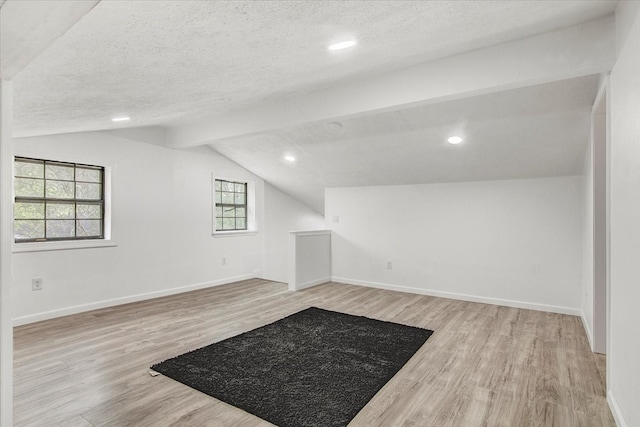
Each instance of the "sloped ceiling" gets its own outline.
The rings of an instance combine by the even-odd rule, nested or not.
[[[271,183],[321,213],[324,209],[324,187],[389,185],[531,178],[554,176],[577,175],[582,173],[586,143],[589,136],[590,111],[598,85],[598,75],[579,78],[481,96],[330,122],[313,123],[298,127],[214,142],[211,147],[260,176],[267,177]],[[449,135],[459,135],[465,139],[457,146],[446,143]],[[296,162],[290,162],[284,159],[285,154],[295,156]]]
[[[0,0],[0,75],[2,79],[9,80],[15,76],[95,6],[99,0],[68,1],[60,0],[31,0],[27,1],[9,0]]]
[[[102,0],[62,35],[50,38],[49,46],[14,77],[14,136],[23,136],[147,126],[181,130],[200,122],[224,123],[228,117],[302,95],[321,92],[417,66],[428,67],[430,61],[515,40],[526,46],[527,37],[575,25],[575,29],[567,35],[567,53],[571,53],[571,43],[592,31],[580,23],[612,14],[617,1],[311,1],[169,1]],[[607,71],[606,60],[571,75],[554,69],[549,78],[521,82],[514,90],[494,89],[480,95],[472,90],[455,100],[434,100],[422,105],[403,105],[359,115],[339,115],[328,120],[308,120],[287,125],[280,123],[259,132],[241,129],[233,138],[212,138],[190,145],[206,144],[322,213],[324,187],[518,178],[579,173],[588,133],[588,112],[598,84],[596,73]],[[33,12],[19,6],[29,1],[8,0],[0,10],[5,20]],[[327,44],[352,37],[358,39],[358,46],[343,52],[328,52]],[[447,146],[442,140],[453,130],[464,133],[466,141],[459,147]],[[547,59],[566,67],[569,60],[555,52]],[[125,124],[113,124],[110,119],[123,114],[133,119]],[[299,158],[293,165],[282,161],[285,151]],[[2,71],[15,66],[12,61],[3,59]],[[283,109],[296,115],[295,101]],[[511,69],[513,75],[526,74],[527,70]],[[592,49],[607,52],[607,43]],[[521,55],[511,47],[514,62]],[[586,61],[571,59],[581,67]],[[393,92],[393,85],[379,89]],[[500,70],[488,71],[500,76]]]

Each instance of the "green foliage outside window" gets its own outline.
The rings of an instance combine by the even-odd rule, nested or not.
[[[104,167],[28,158],[16,157],[14,164],[14,192],[15,196],[14,211],[14,238],[17,243],[24,242],[58,240],[98,239],[104,238]]]
[[[215,215],[216,231],[247,230],[247,184],[242,182],[238,182],[216,179],[214,184],[215,204]]]

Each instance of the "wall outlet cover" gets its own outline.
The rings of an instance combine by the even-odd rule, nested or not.
[[[41,277],[37,277],[32,279],[32,290],[34,291],[43,289],[43,278]]]

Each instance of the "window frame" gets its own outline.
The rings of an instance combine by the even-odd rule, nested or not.
[[[227,232],[245,232],[249,230],[248,217],[248,186],[247,181],[231,180],[220,178],[214,178],[214,206],[215,210],[214,219],[214,230],[216,233]],[[237,213],[232,217],[225,217],[224,212],[225,208],[236,209],[243,208],[245,213],[244,217],[244,228],[237,228]],[[218,229],[217,224],[218,217],[217,212],[219,206],[224,214],[220,217],[223,223],[225,218],[234,218],[234,228],[229,229],[225,229],[223,224],[223,229]],[[234,195],[234,203],[224,203],[222,200],[222,193],[230,193]],[[233,192],[224,191],[223,188],[224,183],[231,184],[233,185]],[[236,194],[244,194],[244,203],[236,203]],[[218,191],[221,193],[221,202],[216,201]],[[215,188],[218,182],[220,183],[221,190],[219,191]],[[243,187],[243,191],[237,191],[237,186],[239,185]]]
[[[241,236],[254,235],[258,233],[258,225],[256,219],[256,184],[253,180],[238,177],[220,176],[212,172],[211,185],[211,201],[212,205],[211,210],[211,235],[216,238],[220,237],[223,238],[235,236]],[[216,230],[216,180],[246,184],[246,229],[234,230]]]
[[[23,248],[28,251],[30,247],[36,250],[59,249],[78,247],[88,247],[101,246],[110,239],[110,230],[109,181],[110,175],[107,167],[103,166],[77,162],[54,160],[15,155],[13,165],[14,165],[13,178],[26,178],[17,176],[15,165],[20,161],[43,164],[43,178],[26,177],[43,181],[44,193],[42,197],[20,196],[15,195],[15,181],[13,187],[13,205],[20,202],[27,203],[43,203],[44,238],[17,239],[15,232],[16,223],[19,219],[13,218],[13,239],[14,249]],[[47,208],[48,203],[53,204],[73,204],[73,218],[64,219],[74,221],[74,236],[58,237],[47,237]],[[78,204],[95,205],[100,206],[100,218],[89,218],[89,220],[100,220],[100,235],[84,236],[78,236],[77,222],[83,218],[78,219]],[[73,198],[55,198],[46,196],[47,181],[73,182]],[[46,177],[46,165],[73,167],[73,180],[59,180]],[[77,183],[100,184],[100,199],[82,199],[77,197]],[[77,180],[77,168],[98,170],[100,174],[100,182]]]

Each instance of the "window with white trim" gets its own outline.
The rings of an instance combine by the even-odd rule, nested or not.
[[[250,235],[258,232],[258,225],[256,219],[257,208],[256,201],[257,196],[256,191],[256,182],[232,177],[217,176],[212,173],[212,235],[215,237],[224,237],[242,235]]]
[[[248,198],[247,183],[221,179],[215,179],[214,185],[215,203],[215,231],[246,231],[248,228]]]
[[[104,239],[105,235],[105,168],[100,166],[22,157],[15,157],[14,168],[14,239],[16,243],[75,240]]]

